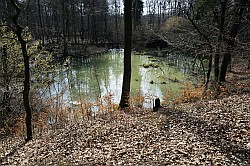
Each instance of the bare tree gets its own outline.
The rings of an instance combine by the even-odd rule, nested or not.
[[[220,72],[219,81],[225,81],[227,71],[229,63],[231,62],[231,55],[234,48],[235,42],[236,37],[240,28],[240,25],[244,15],[244,12],[246,9],[247,0],[242,0],[239,2],[239,6],[237,10],[236,9],[235,20],[231,28],[230,27],[229,38],[227,41],[227,49],[223,57],[222,63],[221,65]]]
[[[131,75],[131,51],[132,33],[132,11],[131,13],[132,7],[132,1],[130,0],[125,0],[124,5],[125,5],[124,9],[124,13],[125,31],[124,30],[125,35],[125,39],[124,58],[124,73],[123,78],[122,93],[121,97],[120,104],[119,103],[120,108],[124,108],[129,106],[130,89]]]
[[[214,67],[214,74],[216,83],[223,82],[225,81],[228,68],[231,61],[231,57],[233,52],[236,48],[235,42],[239,31],[241,29],[242,21],[246,14],[247,1],[243,0],[237,1],[237,3],[227,0],[218,1],[214,0],[208,0],[204,1],[198,1],[194,3],[189,4],[189,11],[187,14],[188,19],[190,20],[194,27],[197,31],[202,37],[202,41],[206,43],[209,47],[209,62],[207,76],[206,87],[210,79],[210,75],[213,65]]]
[[[32,140],[32,126],[31,122],[32,116],[30,104],[29,100],[30,82],[29,60],[29,56],[27,50],[27,44],[25,40],[24,40],[22,36],[23,28],[18,22],[18,20],[21,10],[16,1],[14,0],[10,0],[11,3],[14,8],[15,12],[15,13],[11,18],[15,27],[13,29],[18,38],[18,42],[19,41],[21,46],[24,63],[24,75],[25,73],[24,83],[23,98],[24,106],[26,113],[26,123],[27,135],[26,142],[30,140]]]

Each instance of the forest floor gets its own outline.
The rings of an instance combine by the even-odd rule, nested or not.
[[[94,119],[82,121],[62,128],[55,129],[49,128],[35,136],[33,140],[26,143],[21,138],[10,138],[0,141],[0,153],[1,165],[246,165],[250,165],[250,71],[246,69],[246,65],[233,65],[232,71],[228,75],[227,82],[221,96],[217,99],[201,100],[194,102],[178,104],[171,108],[164,108],[160,109],[156,112],[148,111],[133,111],[129,113],[125,113],[121,111],[115,114]]]

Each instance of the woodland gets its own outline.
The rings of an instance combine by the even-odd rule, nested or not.
[[[250,0],[70,0],[0,0],[0,161],[0,165],[246,165],[250,165]],[[83,99],[73,103],[74,107],[66,106],[55,96],[44,99],[39,90],[41,88],[48,88],[55,81],[50,76],[52,72],[68,70],[72,63],[72,58],[94,57],[115,49],[123,51],[123,66],[119,66],[123,71],[121,94],[119,103],[114,103],[110,94],[103,97],[97,96],[94,102]],[[148,54],[154,57],[166,58],[170,55],[183,55],[193,58],[193,65],[198,65],[202,72],[191,74],[200,76],[197,84],[183,83],[178,96],[174,95],[172,91],[168,89],[161,101],[151,98],[153,105],[149,108],[143,106],[147,98],[139,92],[135,95],[131,96],[131,74],[134,69],[131,64],[131,53],[141,56]],[[159,68],[153,64],[142,64],[143,68]],[[167,81],[179,82],[176,78]],[[99,111],[92,111],[94,106]]]

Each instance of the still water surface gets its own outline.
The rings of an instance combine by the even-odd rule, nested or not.
[[[96,100],[96,98],[101,98],[108,95],[112,95],[112,101],[115,103],[119,103],[121,94],[123,74],[123,50],[111,50],[107,53],[88,57],[72,58],[69,63],[69,66],[57,71],[50,76],[54,78],[54,82],[46,91],[46,97],[51,97],[60,96],[60,101],[67,105],[73,105],[79,101],[85,100],[92,101]],[[157,57],[133,53],[132,58],[132,67],[131,90],[132,96],[139,93],[143,96],[149,99],[153,99],[157,97],[163,99],[165,94],[169,91],[172,91],[177,96],[182,85],[188,82],[197,82],[196,78],[191,75],[195,70],[193,67],[193,59],[187,56],[181,55],[166,55],[163,57]]]

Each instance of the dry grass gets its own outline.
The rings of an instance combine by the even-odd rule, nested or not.
[[[40,104],[34,103],[32,104],[34,108],[39,105],[39,111],[33,111],[32,123],[34,132],[36,135],[40,135],[39,133],[51,128],[55,129],[64,128],[83,121],[93,120],[97,118],[107,119],[111,117],[113,118],[117,118],[121,112],[118,105],[113,102],[113,94],[108,94],[102,98],[98,98],[93,102],[88,101],[86,100],[76,101],[70,106],[66,106],[61,103],[57,103],[53,101],[59,101],[59,96],[48,99],[41,105],[41,100],[36,96],[36,100],[32,101],[38,101]],[[9,135],[16,137],[24,138],[26,133],[25,126],[25,116],[22,114],[18,114],[17,118],[13,118],[11,123],[16,125],[6,126],[4,130],[8,130]],[[130,98],[130,107],[124,111],[128,113],[142,113],[149,110],[143,107],[143,103],[150,99],[143,96],[138,91],[134,96]]]

